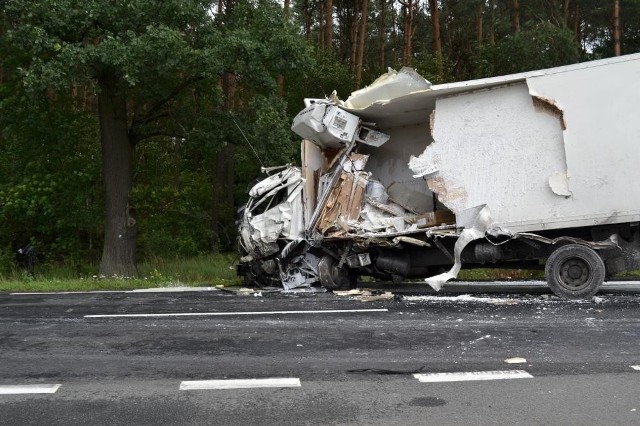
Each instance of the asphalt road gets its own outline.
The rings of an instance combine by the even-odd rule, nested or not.
[[[610,425],[640,424],[640,284],[618,283],[607,285],[593,301],[560,301],[536,283],[520,283],[506,287],[459,283],[436,295],[411,285],[397,286],[391,299],[360,301],[357,296],[338,296],[328,293],[255,293],[245,295],[220,291],[35,295],[0,294],[0,423],[10,425],[401,425],[412,424],[439,425]],[[233,379],[283,378],[292,387],[182,390],[197,381],[224,380],[215,384],[238,384]],[[61,385],[51,394],[9,394],[19,385]],[[515,372],[524,378],[501,378],[495,371]],[[508,364],[504,360],[522,358],[524,363]],[[477,380],[484,371],[492,380]]]

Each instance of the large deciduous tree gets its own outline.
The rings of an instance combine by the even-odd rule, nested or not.
[[[142,141],[154,138],[188,138],[195,133],[203,133],[204,121],[198,117],[204,104],[206,112],[232,110],[244,102],[240,90],[245,90],[247,96],[268,95],[277,91],[276,77],[290,71],[290,67],[300,66],[301,43],[275,3],[268,0],[224,2],[224,14],[217,14],[210,0],[167,0],[160,2],[149,0],[43,0],[36,2],[28,0],[6,0],[3,11],[10,28],[7,32],[7,40],[16,49],[27,53],[19,69],[23,86],[35,94],[67,93],[77,85],[87,86],[97,100],[94,112],[99,123],[105,205],[104,240],[100,271],[105,276],[132,276],[136,274],[136,249],[137,229],[132,192],[135,162],[134,149]],[[224,75],[233,75],[238,94],[228,94],[224,104],[220,85]]]
[[[148,0],[107,1],[97,0],[45,0],[34,2],[27,0],[8,0],[5,7],[10,20],[17,24],[9,34],[12,43],[31,53],[31,58],[23,69],[23,80],[26,86],[35,91],[67,90],[73,84],[80,82],[92,85],[97,93],[105,200],[104,245],[99,273],[108,276],[136,276],[136,245],[137,229],[130,197],[133,183],[133,148],[142,140],[161,134],[174,134],[169,118],[172,104],[200,79],[219,75],[216,31],[209,10],[209,1],[193,0],[170,0],[159,2]]]

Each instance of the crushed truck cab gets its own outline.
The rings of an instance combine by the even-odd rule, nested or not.
[[[496,267],[545,269],[549,287],[562,298],[590,298],[609,275],[640,267],[640,186],[634,185],[640,176],[640,124],[637,98],[640,91],[640,54],[505,76],[433,86],[413,70],[389,71],[369,86],[353,93],[345,102],[335,97],[305,100],[305,107],[295,118],[291,129],[303,138],[301,167],[288,166],[255,185],[239,221],[240,247],[243,255],[238,271],[251,282],[282,285],[287,289],[319,283],[330,289],[354,288],[360,275],[394,281],[420,277],[437,290],[464,267]]]

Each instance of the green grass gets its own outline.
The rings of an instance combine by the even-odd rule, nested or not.
[[[640,269],[636,269],[638,270],[632,270],[616,274],[616,277],[622,279],[626,278],[631,279],[636,279],[640,278]]]
[[[510,269],[484,268],[478,268],[474,269],[467,269],[460,271],[457,279],[463,281],[483,281],[506,280],[544,280],[544,271],[540,270]]]
[[[97,267],[83,266],[58,265],[47,267],[38,265],[33,277],[24,271],[16,269],[0,278],[0,292],[48,292],[71,291],[120,290],[161,287],[202,286],[214,286],[218,285],[231,286],[241,285],[241,281],[235,274],[235,254],[217,254],[184,259],[168,259],[154,258],[138,264],[139,278],[105,278],[97,276]]]
[[[464,281],[482,281],[505,280],[545,280],[544,270],[505,269],[478,268],[476,269],[472,269],[462,270],[459,274],[457,279]],[[614,275],[615,278],[624,279],[640,279],[640,270],[631,270]]]

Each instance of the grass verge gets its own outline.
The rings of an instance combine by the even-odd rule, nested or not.
[[[138,264],[139,277],[135,278],[122,277],[106,278],[88,273],[79,273],[78,269],[89,271],[98,269],[85,266],[81,268],[60,265],[49,267],[37,267],[33,276],[21,270],[14,270],[10,273],[0,278],[0,292],[45,292],[127,290],[160,287],[205,286],[214,286],[218,285],[233,286],[241,284],[241,280],[237,277],[235,271],[235,254],[216,254],[184,259],[170,259],[154,258]]]
[[[489,268],[476,268],[474,269],[465,269],[460,272],[457,279],[461,281],[484,281],[507,280],[544,280],[544,270],[509,269]]]

